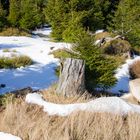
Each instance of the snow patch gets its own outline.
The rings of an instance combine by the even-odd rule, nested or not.
[[[13,36],[9,37],[4,37],[0,36],[0,57],[4,56],[5,57],[10,57],[14,54],[19,55],[25,55],[31,58],[35,63],[31,66],[23,67],[15,69],[0,69],[0,84],[4,84],[7,86],[4,88],[0,88],[0,94],[27,87],[30,87],[34,89],[44,89],[49,87],[50,85],[58,80],[58,78],[55,74],[55,69],[59,63],[58,64],[59,60],[53,57],[54,56],[49,53],[52,52],[52,46],[54,51],[55,50],[65,48],[69,48],[72,46],[71,45],[67,43],[55,42],[50,42],[48,38],[47,37],[45,41],[44,38],[43,38],[35,36],[33,37],[17,37]],[[49,35],[52,29],[48,28],[44,28],[37,31],[35,32],[41,32],[42,34]],[[4,52],[3,50],[8,48],[9,52]],[[12,51],[14,50],[15,52]]]
[[[44,112],[46,112],[50,115],[54,115],[65,116],[70,115],[72,112],[77,111],[82,111],[99,112],[105,112],[112,113],[116,114],[125,115],[130,112],[136,113],[140,113],[140,106],[128,103],[118,97],[104,97],[98,98],[89,102],[85,103],[66,104],[57,104],[45,101],[39,93],[28,93],[25,100],[27,103],[36,104],[43,107]]]
[[[130,65],[132,65],[135,61],[140,60],[140,56],[136,56],[134,59],[130,59],[126,60],[126,63],[124,64],[116,70],[116,72],[115,77],[116,77],[118,81],[117,82],[113,87],[108,90],[108,91],[113,93],[128,92],[129,90],[129,83],[130,79],[129,70]]]
[[[20,140],[22,139],[18,137],[8,133],[0,132],[0,140]]]
[[[94,33],[96,34],[104,32],[104,30],[102,29],[100,30],[98,30]]]

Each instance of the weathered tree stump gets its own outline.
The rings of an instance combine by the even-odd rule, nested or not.
[[[58,86],[56,90],[57,93],[60,94],[67,96],[73,96],[77,94],[81,94],[85,92],[85,64],[84,60],[68,58],[64,61],[63,65],[61,65],[61,70],[59,79]]]

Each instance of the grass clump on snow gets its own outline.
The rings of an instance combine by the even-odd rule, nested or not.
[[[53,54],[55,58],[60,58],[58,59],[63,58],[70,58],[74,55],[69,51],[64,49],[59,49],[54,51],[50,54]]]
[[[0,68],[8,68],[6,69],[11,68],[9,69],[14,68],[18,68],[22,66],[24,67],[25,66],[30,65],[34,62],[27,56],[16,56],[12,57],[11,58],[9,57],[0,57]]]
[[[3,29],[0,33],[0,36],[31,36],[28,32],[21,30],[17,28],[7,28]]]

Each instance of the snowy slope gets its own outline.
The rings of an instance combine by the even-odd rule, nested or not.
[[[132,113],[140,113],[140,106],[125,102],[125,101],[118,97],[104,97],[98,98],[89,102],[85,103],[66,104],[56,104],[48,102],[42,99],[41,95],[37,93],[32,93],[34,94],[28,94],[25,99],[27,103],[37,104],[38,105],[43,106],[44,113],[45,112],[46,112],[50,115],[54,115],[65,116],[70,115],[72,112],[77,111],[82,111],[99,112],[105,112],[112,113],[116,114],[125,115],[131,112]]]
[[[30,86],[31,87],[35,89],[40,89],[46,88],[57,80],[54,69],[58,63],[58,60],[53,57],[53,55],[48,55],[51,51],[50,47],[54,47],[54,50],[57,49],[66,47],[69,48],[71,44],[63,43],[59,43],[51,42],[47,39],[41,38],[37,36],[31,37],[17,37],[14,36],[10,37],[0,37],[0,56],[10,56],[12,52],[12,55],[21,55],[21,54],[29,56],[35,63],[36,64],[23,68],[23,67],[16,69],[11,70],[5,69],[0,69],[0,84],[6,84],[6,88],[0,88],[0,94],[3,93],[13,90]],[[51,31],[49,27],[49,29],[45,28],[48,31],[43,30],[43,34],[45,31],[45,35],[49,35]],[[10,52],[3,52],[4,49],[9,49]]]
[[[0,133],[0,140],[20,140],[22,139],[18,137],[7,133],[1,132]]]

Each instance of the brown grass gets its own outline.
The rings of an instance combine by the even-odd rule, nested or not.
[[[99,40],[106,37],[111,37],[115,36],[111,33],[107,32],[101,32],[103,33],[99,33],[95,35],[95,40]]]
[[[30,57],[26,56],[22,55],[24,56],[20,56],[6,57],[0,57],[0,69],[3,68],[18,68],[22,66],[27,66],[33,64],[33,62]]]
[[[0,31],[0,36],[32,36],[30,34],[25,31],[17,29],[18,28],[5,28],[1,33]]]
[[[135,61],[130,67],[129,70],[130,75],[132,79],[140,78],[140,60]]]
[[[43,112],[41,107],[35,105],[31,105],[27,104],[21,99],[16,99],[18,100],[10,102],[6,105],[6,109],[2,112],[0,112],[0,131],[11,133],[20,137],[24,140],[139,140],[140,138],[140,115],[136,114],[128,114],[130,115],[124,117],[122,116],[106,113],[101,113],[81,112],[73,113],[69,116],[65,117],[55,116],[48,116],[48,114]],[[54,95],[52,96],[47,92],[45,92],[47,100],[52,101],[63,102],[64,97]],[[69,98],[65,99],[66,102],[70,102],[77,101],[74,99],[70,99]],[[79,102],[80,98],[78,98]]]
[[[56,94],[55,89],[56,88],[55,85],[53,87],[52,85],[49,89],[45,90],[42,91],[43,98],[49,102],[64,104],[74,103],[87,102],[91,100],[91,96],[86,93],[81,96],[82,95],[76,95],[73,97],[68,97],[61,95]],[[93,100],[93,97],[92,98]]]
[[[105,43],[103,47],[102,46],[103,52],[103,53],[111,55],[121,55],[125,53],[126,53],[131,50],[131,46],[129,42],[125,40],[118,39]]]

